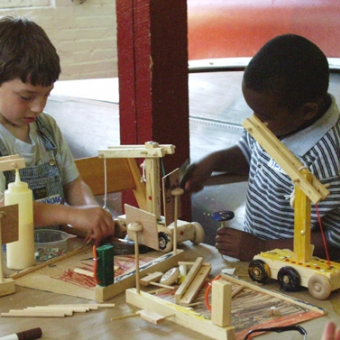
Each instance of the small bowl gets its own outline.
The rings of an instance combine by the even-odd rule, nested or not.
[[[69,238],[76,237],[75,235],[71,235],[62,231],[50,229],[38,229],[34,231],[35,255],[35,261],[44,261],[49,260],[55,257],[57,257],[65,253],[67,249],[67,241]]]

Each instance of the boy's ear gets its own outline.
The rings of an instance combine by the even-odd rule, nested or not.
[[[301,109],[302,110],[302,114],[305,120],[310,120],[314,118],[318,113],[319,107],[317,103],[313,102],[308,102],[303,105]]]

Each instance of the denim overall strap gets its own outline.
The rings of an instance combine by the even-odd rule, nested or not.
[[[63,203],[64,197],[61,174],[56,157],[58,152],[58,150],[51,131],[44,122],[41,116],[38,116],[36,120],[38,131],[42,136],[45,148],[50,154],[50,160],[44,164],[24,168],[19,170],[21,181],[28,183],[28,184],[33,193],[34,200],[46,203]],[[9,183],[15,181],[15,175],[14,171],[6,171],[4,172],[6,179],[6,188]],[[1,140],[0,141],[0,151],[2,156],[8,155],[8,151],[5,148]]]

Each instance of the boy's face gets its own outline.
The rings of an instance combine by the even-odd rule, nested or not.
[[[41,114],[46,104],[48,97],[54,86],[52,85],[48,87],[34,86],[28,83],[23,83],[19,78],[2,83],[0,86],[0,123],[4,125],[7,124],[18,127],[26,126],[30,123],[34,122],[39,114]]]
[[[289,112],[287,108],[284,108],[278,105],[275,97],[267,94],[263,94],[247,89],[243,83],[242,89],[245,100],[250,108],[254,111],[254,115],[264,123],[267,123],[268,129],[278,137],[283,137],[295,132],[299,131],[299,129],[303,127],[306,122],[306,120],[300,109],[296,110],[296,112]]]

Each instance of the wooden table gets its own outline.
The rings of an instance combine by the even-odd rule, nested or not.
[[[111,322],[111,318],[134,313],[136,309],[125,304],[125,294],[121,294],[105,302],[115,304],[114,308],[96,310],[85,313],[77,313],[70,317],[60,318],[0,318],[0,336],[6,335],[37,327],[41,327],[43,334],[42,339],[99,340],[112,339],[160,339],[164,338],[179,339],[206,339],[206,337],[169,321],[156,325],[147,322],[137,317],[128,318]],[[16,294],[0,297],[0,312],[7,312],[11,309],[21,309],[31,306],[37,306],[53,304],[78,304],[95,302],[80,298],[20,287],[16,287]],[[323,308],[328,311],[328,315],[301,324],[308,331],[308,339],[320,339],[325,323],[330,320],[340,323],[340,316],[336,312],[333,307],[339,312],[339,292],[333,293],[330,299],[325,301],[316,300],[310,296],[306,289],[296,293],[290,293],[290,295]],[[247,263],[222,259],[214,247],[204,244],[194,247],[189,241],[179,248],[185,249],[186,261],[193,261],[199,256],[204,257],[204,261],[212,264],[211,278],[218,275],[223,268],[234,267],[240,272],[246,273]],[[299,339],[294,332],[275,334],[275,339]],[[265,286],[278,291],[277,282],[271,282]],[[273,333],[257,337],[261,339],[273,339]]]

